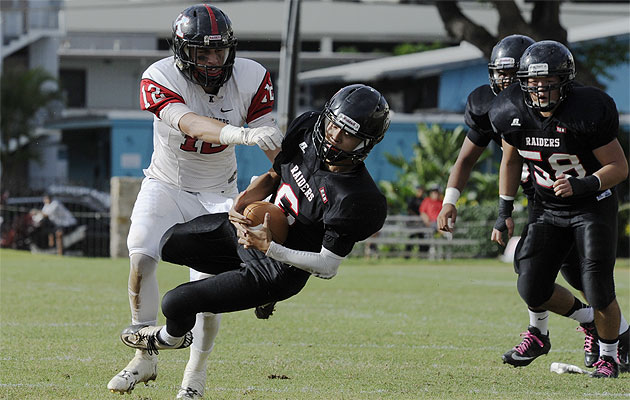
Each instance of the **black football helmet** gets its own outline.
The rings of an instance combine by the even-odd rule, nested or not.
[[[197,4],[182,11],[172,24],[172,49],[177,67],[187,79],[204,87],[219,87],[230,79],[235,58],[235,49],[237,41],[233,33],[231,21],[225,13],[218,8],[207,4]],[[210,67],[198,61],[198,53],[200,49],[227,49],[222,66]]]
[[[383,96],[372,87],[361,84],[353,84],[340,89],[326,104],[316,123],[313,135],[313,141],[318,157],[324,162],[330,165],[338,165],[341,161],[349,159],[355,164],[362,162],[374,146],[382,140],[390,124],[389,111],[389,105]],[[330,121],[346,132],[363,140],[354,150],[348,153],[332,145],[326,138],[326,127]]]
[[[573,84],[576,74],[575,64],[573,56],[566,46],[558,42],[548,40],[535,43],[526,49],[521,58],[519,70],[517,74],[524,97],[525,103],[530,107],[539,111],[549,111],[555,108],[560,102],[566,98]],[[528,78],[543,77],[548,77],[550,76],[556,76],[560,79],[559,83],[542,86],[530,86],[528,82]],[[532,99],[531,93],[542,93],[547,92],[548,101],[546,105]],[[559,89],[559,98],[556,102],[551,100],[551,91]]]
[[[515,34],[505,37],[494,46],[491,55],[490,62],[488,66],[489,79],[492,90],[495,95],[515,81],[516,73],[518,71],[520,59],[523,53],[531,44],[536,42],[528,36]],[[499,74],[499,71],[503,71],[508,74]]]

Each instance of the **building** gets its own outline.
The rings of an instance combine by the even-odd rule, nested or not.
[[[108,191],[111,176],[142,176],[142,169],[148,166],[152,150],[152,114],[138,110],[138,87],[142,71],[153,62],[169,55],[168,44],[171,22],[179,12],[194,2],[150,0],[130,1],[114,0],[12,0],[2,2],[2,54],[3,68],[40,66],[59,78],[67,97],[67,107],[54,120],[47,123],[38,144],[43,155],[43,164],[31,163],[29,170],[29,185],[44,187],[52,182],[72,183]],[[393,2],[351,2],[314,0],[302,2],[299,109],[318,109],[333,90],[345,83],[362,81],[384,87],[394,112],[393,123],[385,141],[377,148],[367,164],[376,179],[394,179],[394,171],[384,160],[383,153],[406,153],[416,141],[416,125],[419,121],[455,125],[463,122],[462,111],[468,91],[487,81],[486,61],[472,45],[453,43],[447,35],[433,4],[400,4]],[[279,53],[285,16],[285,2],[249,0],[216,2],[230,17],[239,40],[238,55],[257,60],[270,70],[278,88]],[[563,3],[562,21],[574,42],[613,36],[628,41],[630,12],[626,4]],[[240,146],[237,152],[239,160],[239,186],[243,187],[251,176],[267,169],[269,163],[258,149]],[[628,64],[612,72],[616,84],[609,85],[626,119],[628,114]],[[497,21],[496,11],[487,3],[463,2],[462,9],[472,18],[492,30]],[[391,58],[393,48],[400,43],[430,43],[440,40],[447,48]],[[524,0],[517,1],[526,14],[532,7]]]

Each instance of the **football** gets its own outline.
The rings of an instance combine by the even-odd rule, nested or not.
[[[269,213],[271,218],[270,223],[270,228],[273,240],[277,243],[282,244],[287,238],[289,226],[287,218],[281,208],[272,203],[264,201],[256,201],[248,205],[243,212],[243,215],[252,222],[252,227],[262,227],[264,220],[265,214]]]

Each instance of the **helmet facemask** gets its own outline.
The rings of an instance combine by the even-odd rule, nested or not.
[[[336,116],[327,108],[319,117],[316,123],[313,138],[317,154],[323,162],[329,165],[348,165],[347,160],[351,160],[353,164],[358,164],[364,160],[376,143],[368,137],[353,129],[353,121],[343,114]],[[345,151],[335,146],[326,139],[326,130],[330,123],[349,134],[362,140],[353,151]]]
[[[572,86],[571,71],[554,73],[549,75],[530,73],[519,73],[518,75],[521,91],[523,92],[524,100],[527,106],[537,111],[546,112],[554,110],[567,96]],[[544,85],[532,84],[528,81],[532,78],[541,78],[543,77],[558,77],[557,82],[549,83]],[[554,99],[554,93],[557,93],[557,98]]]
[[[204,87],[219,87],[229,80],[231,76],[234,63],[235,55],[234,46],[228,47],[218,47],[202,46],[183,43],[181,51],[182,57],[176,57],[176,63],[178,67],[188,79]],[[211,50],[217,50],[220,49],[225,49],[222,61],[222,65],[208,65],[203,61],[203,57],[207,57],[206,53]]]
[[[515,80],[516,74],[518,67],[518,61],[510,57],[497,58],[493,63],[488,63],[488,69],[490,85],[493,92],[496,95],[504,89],[511,85]]]

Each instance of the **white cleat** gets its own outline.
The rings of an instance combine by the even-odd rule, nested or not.
[[[145,351],[137,352],[133,359],[129,362],[127,366],[109,381],[107,388],[113,393],[121,393],[119,394],[130,393],[135,388],[136,384],[143,382],[147,385],[149,381],[157,379],[157,357],[154,355],[150,355]]]
[[[200,372],[196,371],[192,371],[186,370],[182,382],[181,386],[175,399],[203,399],[206,377],[206,372],[204,371]]]

